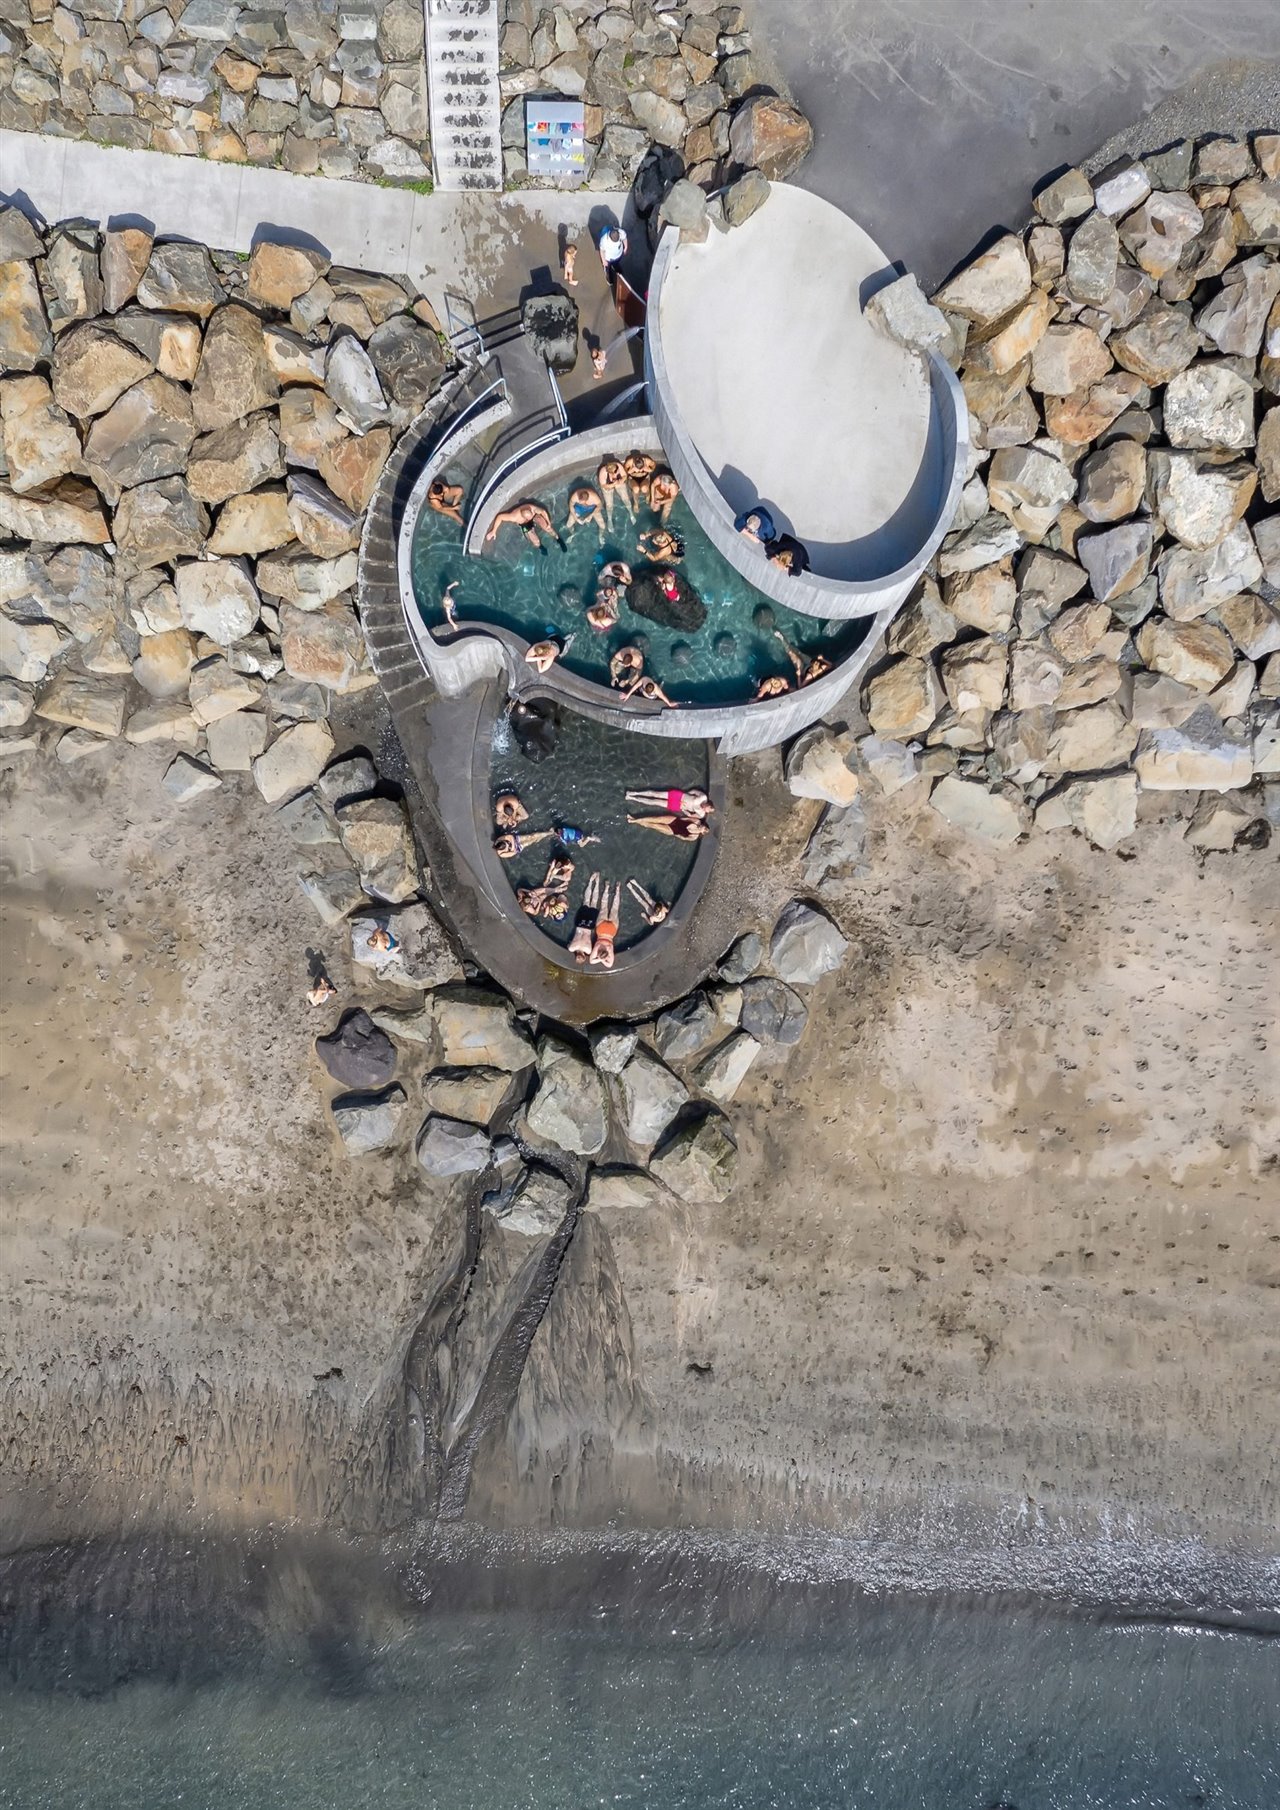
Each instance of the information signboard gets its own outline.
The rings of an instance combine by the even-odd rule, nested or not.
[[[574,177],[581,181],[585,174],[585,135],[584,102],[572,99],[540,99],[526,98],[526,150],[528,171],[531,176],[556,178]]]

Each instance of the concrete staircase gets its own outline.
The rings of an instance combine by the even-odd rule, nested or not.
[[[503,182],[499,77],[499,0],[425,0],[426,40],[431,140],[437,190],[501,190]]]

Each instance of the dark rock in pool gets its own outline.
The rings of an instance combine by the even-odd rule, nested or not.
[[[573,299],[562,293],[531,297],[522,304],[521,317],[525,333],[532,349],[552,369],[561,373],[571,372],[578,358],[578,309]]]
[[[731,634],[726,632],[718,635],[713,644],[714,651],[717,657],[727,659],[733,657],[737,650],[737,643],[735,637]]]
[[[752,619],[756,629],[762,633],[768,633],[776,627],[776,616],[771,606],[767,604],[761,604],[755,608]]]
[[[376,1027],[366,1011],[358,1009],[346,1014],[332,1033],[316,1039],[316,1052],[329,1074],[345,1087],[363,1090],[379,1090],[390,1082],[395,1072],[397,1057],[395,1046],[385,1032]]]
[[[651,646],[650,638],[641,630],[631,637],[631,643],[639,652],[647,657]]]
[[[510,711],[510,719],[513,735],[521,753],[528,761],[539,762],[555,752],[559,737],[559,714],[555,706],[540,700],[531,702],[517,702]]]
[[[646,572],[637,576],[627,590],[626,603],[633,611],[665,627],[694,633],[705,624],[707,612],[700,598],[682,575],[675,573],[677,594],[669,599],[660,586],[656,572]]]
[[[693,650],[689,643],[681,641],[673,644],[670,653],[670,659],[673,667],[682,668],[688,667],[693,661]]]

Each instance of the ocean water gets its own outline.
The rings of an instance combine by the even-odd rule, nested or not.
[[[667,1810],[824,1810],[865,1805],[887,1810],[1186,1810],[1273,1810],[1280,1802],[1280,1651],[1274,1616],[1215,1626],[1002,1596],[929,1596],[737,1577],[629,1563],[624,1552],[606,1570],[574,1578],[494,1568],[439,1588],[420,1570],[372,1613],[364,1584],[347,1590],[340,1615],[267,1637],[263,1593],[209,1614],[209,1639],[189,1615],[179,1639],[142,1640],[95,1678],[79,1644],[73,1614],[41,1615],[33,1665],[10,1638],[0,1699],[0,1805],[6,1810],[336,1810],[583,1810],[592,1805]],[[111,1616],[128,1620],[128,1599],[113,1591]]]

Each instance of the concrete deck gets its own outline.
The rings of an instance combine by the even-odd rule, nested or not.
[[[248,252],[258,236],[286,240],[291,236],[321,244],[335,262],[411,277],[442,314],[447,294],[466,298],[482,317],[496,299],[506,306],[527,280],[533,248],[554,266],[559,228],[575,226],[587,241],[593,221],[621,215],[626,196],[593,192],[522,191],[508,195],[465,193],[417,194],[407,190],[117,147],[0,129],[0,193],[51,222],[73,218],[93,220],[141,219],[157,232],[199,240],[217,249]],[[594,282],[593,258],[582,259],[592,305],[583,311],[588,327],[604,284]]]

